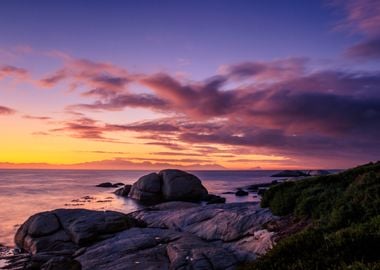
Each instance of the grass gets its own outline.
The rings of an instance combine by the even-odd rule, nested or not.
[[[243,265],[241,269],[340,269],[380,269],[380,162],[367,164],[335,175],[322,176],[295,182],[288,182],[274,186],[265,193],[261,203],[263,207],[269,207],[273,213],[280,216],[291,215],[301,218],[309,218],[313,221],[313,226],[282,240],[268,253],[253,263]]]

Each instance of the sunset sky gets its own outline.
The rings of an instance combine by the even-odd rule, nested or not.
[[[344,168],[379,159],[380,139],[380,2],[376,0],[297,1],[263,0],[135,1],[83,1],[3,0],[0,4],[0,168],[53,168],[150,169],[172,167],[194,169],[223,169]]]

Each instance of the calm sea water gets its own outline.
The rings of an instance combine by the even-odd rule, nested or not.
[[[132,200],[119,197],[111,193],[116,189],[99,188],[94,185],[104,182],[122,182],[126,184],[132,184],[141,176],[152,171],[99,171],[77,170],[0,170],[0,244],[13,246],[13,237],[18,227],[31,215],[38,212],[60,208],[83,208],[101,210],[114,210],[128,213],[141,207]],[[251,184],[269,182],[273,180],[270,176],[277,171],[193,171],[192,173],[199,177],[210,193],[220,195],[224,192],[233,191],[237,188]],[[241,197],[222,194],[229,202],[258,200],[251,195]]]

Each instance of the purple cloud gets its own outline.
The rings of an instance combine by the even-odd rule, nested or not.
[[[365,59],[369,59],[376,60],[380,59],[380,38],[378,39],[374,39],[363,42],[351,47],[346,50],[345,55],[348,57],[352,58]]]
[[[15,110],[8,107],[2,106],[0,106],[0,115],[8,115],[16,113],[16,111]]]

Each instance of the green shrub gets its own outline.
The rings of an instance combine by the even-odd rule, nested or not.
[[[291,214],[300,218],[308,218],[313,220],[313,226],[298,233],[281,240],[273,249],[253,263],[244,265],[240,269],[293,269],[380,269],[380,162],[375,163],[371,163],[334,175],[316,177],[295,182],[287,182],[270,188],[264,195],[261,203],[263,207],[269,207],[275,215],[287,215]]]

